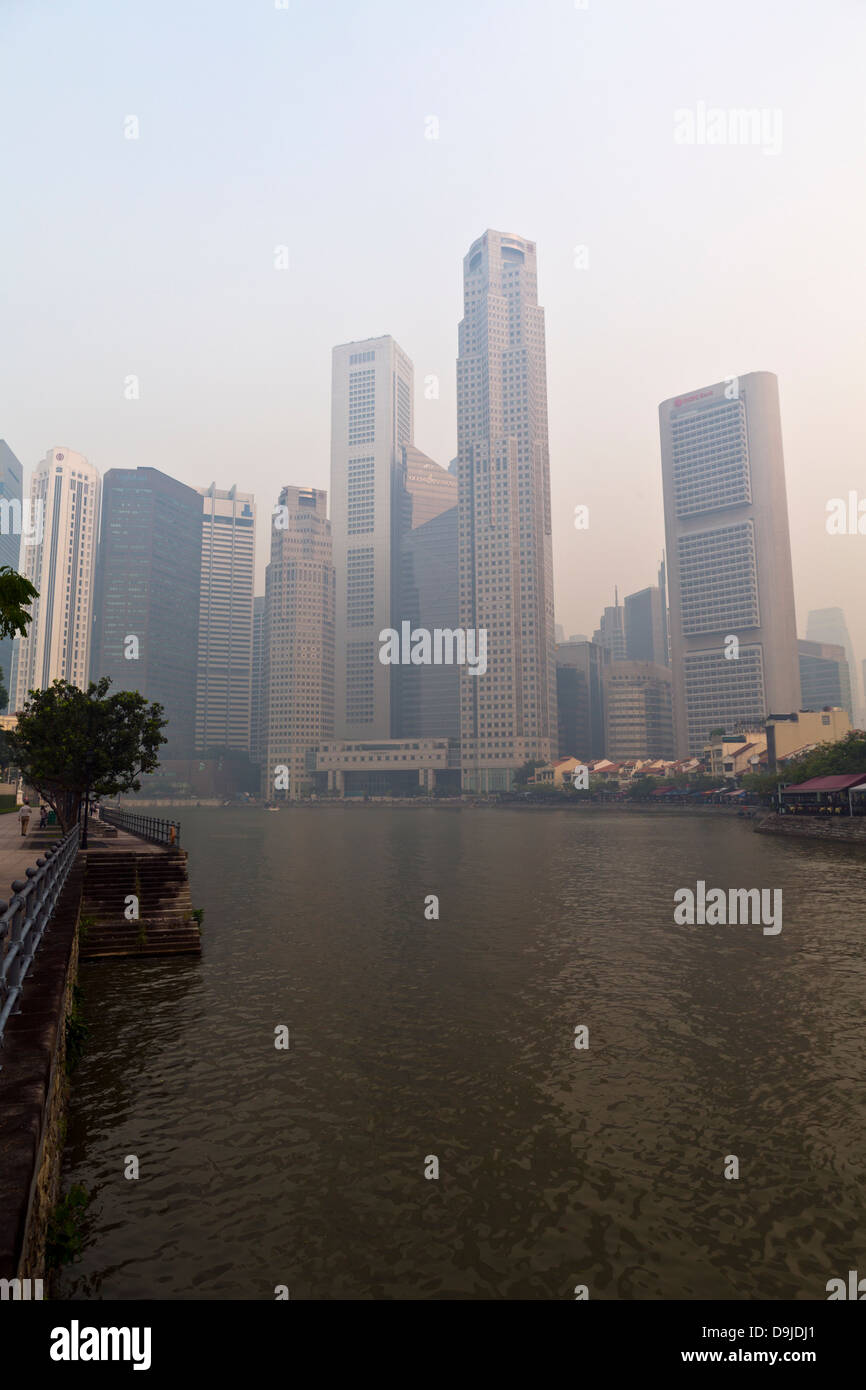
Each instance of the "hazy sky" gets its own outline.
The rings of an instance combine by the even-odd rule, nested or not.
[[[771,370],[779,376],[800,635],[809,607],[844,606],[858,655],[866,656],[866,536],[828,536],[826,502],[855,489],[866,502],[866,191],[866,7],[861,0],[737,0],[727,3],[566,0],[363,3],[265,0],[2,1],[2,267],[5,310],[0,357],[0,432],[28,469],[57,444],[83,452],[99,469],[152,465],[193,484],[238,485],[257,494],[263,571],[270,509],[282,484],[329,486],[330,347],[337,343],[391,332],[416,364],[416,444],[445,465],[455,453],[455,371],[463,254],[487,226],[537,241],[540,301],[546,307],[557,621],[590,635],[618,583],[621,594],[653,582],[663,541],[657,406],[663,398],[746,371]],[[674,112],[699,107],[766,111],[767,145],[678,144]],[[590,506],[590,530],[574,531],[575,505]],[[439,377],[439,400],[424,399],[424,377]],[[125,378],[139,378],[140,400],[124,399]],[[289,269],[274,269],[278,246],[289,247]]]

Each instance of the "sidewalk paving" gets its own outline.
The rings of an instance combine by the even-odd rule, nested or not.
[[[59,827],[55,825],[40,832],[38,828],[39,816],[37,811],[31,818],[28,834],[22,838],[17,812],[0,815],[0,899],[10,900],[13,892],[11,884],[14,879],[24,879],[27,867],[36,867],[37,858],[43,857],[46,849],[63,837]],[[116,837],[103,838],[101,823],[91,820],[89,833],[90,847],[99,849],[134,850],[140,853],[164,853],[164,847],[119,830]]]
[[[31,842],[34,825],[38,825],[38,812],[31,817],[30,828],[31,834],[21,837],[19,820],[16,811],[0,815],[0,898],[8,900],[12,895],[11,882],[15,879],[24,878],[26,867],[36,867],[36,859],[44,852],[40,844],[35,845]],[[55,832],[54,839],[59,838]]]

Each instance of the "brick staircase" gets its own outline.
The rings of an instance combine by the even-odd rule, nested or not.
[[[187,854],[183,850],[137,851],[112,847],[90,848],[82,853],[85,863],[80,952],[83,961],[113,957],[201,954],[201,931],[193,917],[187,872]],[[139,898],[139,918],[130,922],[124,915],[126,898],[133,894]]]

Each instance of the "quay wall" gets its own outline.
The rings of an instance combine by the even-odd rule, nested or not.
[[[754,827],[756,833],[785,835],[794,838],[804,838],[858,844],[866,848],[866,817],[834,817],[815,815],[782,815],[770,813],[759,820]]]
[[[25,981],[18,1011],[9,1018],[0,1059],[0,1278],[45,1279],[45,1248],[50,1216],[59,1199],[61,1159],[65,1138],[68,1085],[66,1065],[66,1038],[78,968],[78,929],[83,877],[82,857],[80,853],[69,874],[56,910]]]

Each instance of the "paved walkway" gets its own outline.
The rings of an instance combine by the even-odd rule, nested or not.
[[[57,825],[38,832],[39,813],[31,817],[28,835],[22,838],[17,812],[0,815],[0,899],[9,899],[12,895],[12,880],[24,878],[27,867],[36,867],[36,860],[43,855],[46,848],[61,837]],[[106,838],[101,834],[101,824],[90,821],[90,847],[103,849],[134,850],[138,852],[160,854],[164,847],[119,830],[116,837]]]
[[[27,867],[36,865],[36,858],[42,853],[41,849],[30,844],[31,836],[22,837],[17,812],[0,815],[0,898],[8,899],[12,896],[11,883],[13,879],[23,878]],[[34,824],[38,824],[38,814],[30,821],[31,831]]]

